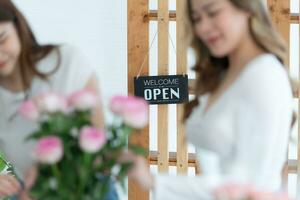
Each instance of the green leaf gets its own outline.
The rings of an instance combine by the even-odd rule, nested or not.
[[[48,135],[48,134],[39,130],[40,131],[37,131],[33,133],[24,139],[27,141],[30,140],[36,140],[44,136]]]
[[[62,113],[57,113],[55,114],[54,114],[50,117],[48,122],[49,124],[49,128],[51,132],[55,134],[56,133],[60,133],[67,132],[71,129],[72,125],[72,120],[71,122],[69,116],[66,115]]]
[[[4,156],[0,151],[0,175],[1,173],[7,166]]]
[[[133,153],[137,154],[137,155],[148,156],[149,152],[148,150],[140,146],[136,145],[129,145],[129,147],[128,147]]]

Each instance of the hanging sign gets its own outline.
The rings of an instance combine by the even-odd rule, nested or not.
[[[179,104],[188,101],[188,75],[172,75],[168,76],[150,76],[134,77],[134,92],[135,96],[143,97],[150,104]]]

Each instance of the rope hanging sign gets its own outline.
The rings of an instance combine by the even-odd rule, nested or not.
[[[150,104],[179,104],[188,101],[188,79],[187,75],[170,75],[166,76],[148,76],[138,77],[134,78],[134,90],[135,96],[143,97]]]
[[[144,98],[150,104],[177,104],[184,103],[188,101],[189,94],[188,85],[188,75],[186,74],[181,75],[147,76],[140,76],[142,70],[145,64],[147,56],[148,56],[151,49],[154,43],[156,36],[157,38],[158,31],[157,31],[151,42],[150,47],[144,59],[137,76],[134,79],[134,95]],[[175,45],[169,33],[169,38],[171,41],[172,47],[176,55]]]

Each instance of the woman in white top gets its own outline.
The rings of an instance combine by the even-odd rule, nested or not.
[[[195,69],[197,74],[196,93],[196,99],[186,106],[186,124],[187,140],[197,148],[199,162],[203,170],[203,175],[195,177],[180,176],[176,177],[160,174],[155,176],[150,173],[143,159],[129,154],[122,159],[134,159],[135,165],[130,174],[138,183],[146,189],[153,189],[156,200],[203,200],[216,198],[212,191],[226,183],[250,184],[267,191],[279,191],[281,186],[281,174],[287,155],[288,141],[292,118],[292,93],[287,72],[283,64],[287,57],[286,48],[283,41],[276,32],[267,13],[267,10],[262,0],[187,0],[187,12],[192,42],[197,58]]]
[[[3,151],[7,158],[13,165],[19,174],[25,181],[26,190],[29,190],[34,180],[33,159],[29,156],[33,146],[32,142],[25,142],[25,138],[36,128],[36,124],[29,122],[17,115],[17,111],[23,101],[29,98],[32,98],[41,93],[51,91],[59,93],[63,95],[68,95],[83,88],[92,89],[98,92],[98,87],[97,78],[94,71],[85,59],[84,55],[72,47],[65,45],[56,46],[54,45],[40,45],[35,38],[28,24],[23,16],[17,9],[10,0],[0,0],[0,108],[1,112],[0,119],[0,151]],[[0,197],[16,194],[20,191],[20,185],[12,176],[0,175]],[[93,122],[100,128],[104,127],[101,105],[99,104],[93,115]],[[117,199],[115,191],[111,191],[109,199]],[[21,200],[26,198],[26,192],[22,191]]]

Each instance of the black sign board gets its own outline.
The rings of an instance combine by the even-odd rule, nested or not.
[[[135,96],[143,97],[150,104],[179,104],[188,101],[188,75],[172,75],[168,76],[150,76],[134,77],[134,90]]]

